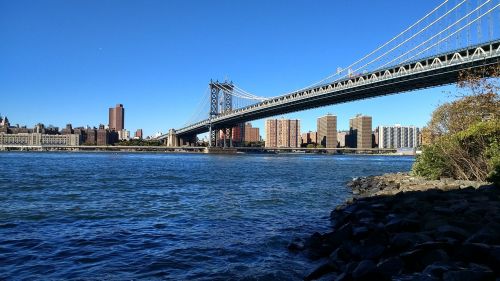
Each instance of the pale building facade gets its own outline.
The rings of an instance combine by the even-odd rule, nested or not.
[[[80,136],[76,134],[56,135],[52,135],[37,133],[31,133],[9,134],[0,133],[0,145],[5,145],[28,146],[76,146],[80,144]]]
[[[419,128],[412,126],[402,126],[398,124],[392,126],[378,126],[378,148],[415,148],[419,146]]]

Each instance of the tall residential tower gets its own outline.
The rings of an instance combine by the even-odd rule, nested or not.
[[[291,147],[293,148],[300,147],[301,142],[300,139],[300,120],[280,119],[267,119],[265,125],[266,132],[266,136],[265,147]]]
[[[317,132],[318,144],[319,144],[326,148],[337,148],[337,116],[329,114],[328,115],[321,117],[317,119]]]
[[[372,117],[359,114],[349,120],[350,131],[349,136],[349,142],[348,146],[354,148],[372,148]]]
[[[124,125],[124,108],[122,104],[117,104],[115,108],[109,108],[109,129],[112,130],[119,132],[123,130],[125,128]]]

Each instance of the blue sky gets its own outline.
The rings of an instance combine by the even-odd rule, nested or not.
[[[337,67],[348,65],[380,45],[426,14],[443,1],[398,1],[394,0],[372,1],[297,1],[293,0],[219,1],[164,1],[90,0],[80,1],[52,0],[48,1],[0,0],[0,114],[8,116],[12,123],[26,124],[30,127],[39,122],[61,126],[71,122],[73,126],[107,124],[108,108],[118,103],[123,103],[126,110],[125,127],[132,131],[142,127],[147,135],[183,126],[204,94],[210,79],[230,79],[249,92],[262,96],[274,96],[306,86],[334,72]],[[302,120],[302,131],[315,130],[316,118],[327,113],[338,115],[338,129],[347,129],[349,118],[359,113],[373,116],[373,125],[386,124],[425,125],[435,107],[450,98],[446,91],[454,91],[454,87],[448,86],[332,106],[290,114],[283,116]],[[263,132],[263,120],[258,120],[253,125],[261,127]]]

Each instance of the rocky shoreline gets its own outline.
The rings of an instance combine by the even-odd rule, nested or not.
[[[500,188],[484,183],[449,180],[429,181],[406,174],[386,174],[388,175],[359,178],[348,183],[354,197],[331,212],[332,231],[324,234],[316,233],[304,241],[297,239],[290,243],[288,250],[305,253],[309,258],[323,262],[320,266],[310,272],[304,279],[309,280],[483,280],[500,280]]]

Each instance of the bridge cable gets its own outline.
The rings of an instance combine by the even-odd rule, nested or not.
[[[442,39],[436,43],[425,49],[426,52],[430,47],[434,46],[440,42],[441,41],[446,40],[456,33],[457,33],[468,27],[472,24],[491,12],[495,9],[500,6],[500,4],[497,4],[497,5],[481,15],[480,17],[468,22],[467,24],[455,31],[451,34]],[[434,38],[429,38],[431,39],[426,40],[416,47],[417,48]],[[422,51],[412,56],[410,59],[414,58],[420,54],[425,51]],[[391,63],[400,58],[401,57],[397,57],[390,62],[388,63]],[[469,16],[465,15],[460,21],[464,19],[463,18]],[[475,12],[473,11],[469,13],[469,15],[473,13]],[[412,52],[415,48],[411,50],[407,52]],[[383,67],[387,65],[388,64],[381,66]],[[436,38],[436,35],[432,36]],[[403,62],[410,60],[408,59]],[[455,25],[456,23],[452,24]],[[448,27],[449,28],[452,26]]]
[[[450,0],[445,0],[444,2],[439,5],[423,17],[400,33],[388,41],[371,52],[363,57],[359,59],[355,62],[344,68],[342,70],[330,75],[323,79],[317,82],[310,85],[294,91],[292,92],[297,92],[313,87],[326,81],[336,76],[341,73],[345,70],[350,68],[358,64],[364,60],[380,50],[397,39],[417,25],[426,19],[438,10],[446,3]]]
[[[466,25],[457,30],[448,36],[442,39],[441,41],[448,39],[450,37],[456,33],[461,31],[472,24],[480,19],[494,10],[500,6],[500,4],[498,4],[486,12],[482,14],[479,18],[477,18],[470,22]],[[424,51],[421,51],[413,56],[411,59],[417,56],[423,52]],[[435,44],[431,46],[424,50],[425,51],[436,44],[438,43],[433,43]],[[407,60],[402,62],[403,63],[407,62],[408,60],[407,58]]]
[[[422,29],[415,34],[414,34],[409,38],[405,40],[381,55],[360,67],[353,71],[355,72],[361,70],[379,60],[383,57],[393,52],[393,51],[417,36],[418,35],[425,31],[443,18],[459,7],[468,0],[463,0],[463,1],[446,13],[437,19],[432,22]],[[491,1],[492,0],[487,0],[487,2]],[[388,64],[387,62],[384,66]]]

